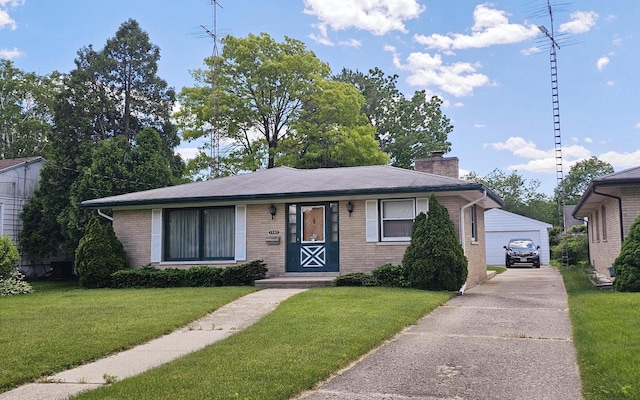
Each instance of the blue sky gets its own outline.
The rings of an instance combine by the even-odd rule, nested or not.
[[[335,73],[344,68],[365,71],[376,66],[387,74],[399,74],[399,88],[408,96],[418,89],[441,96],[445,102],[444,112],[453,122],[451,156],[459,157],[461,169],[484,175],[497,168],[507,171],[515,170],[526,178],[541,180],[541,189],[550,195],[556,183],[549,47],[536,26],[551,27],[546,11],[546,0],[495,1],[393,0],[221,0],[217,13],[218,34],[240,37],[266,32],[280,42],[286,36],[301,40],[322,60],[328,62]],[[612,164],[616,171],[640,165],[640,81],[637,76],[640,63],[639,40],[640,1],[632,0],[583,0],[554,7],[554,27],[561,46],[558,52],[558,74],[562,144],[565,175],[572,163],[593,156]],[[157,1],[147,0],[47,0],[0,0],[0,57],[12,59],[18,68],[42,74],[72,69],[77,50],[90,44],[100,49],[126,19],[135,18],[161,51],[159,75],[177,90],[194,84],[189,71],[203,66],[203,59],[212,53],[212,42],[204,36],[202,26],[213,27],[213,8],[210,0]],[[193,142],[180,145],[181,154],[192,154]]]

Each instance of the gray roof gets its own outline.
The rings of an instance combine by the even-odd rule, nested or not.
[[[592,180],[588,187],[585,191],[575,208],[572,215],[576,218],[586,217],[594,208],[598,206],[601,201],[602,197],[598,192],[610,195],[614,193],[615,189],[622,186],[640,186],[640,167],[635,167],[602,176]]]
[[[30,164],[34,162],[42,161],[44,160],[40,155],[35,157],[16,158],[10,159],[6,159],[0,160],[0,172],[14,168],[17,166],[21,166],[26,164]]]
[[[499,207],[503,205],[502,200],[481,184],[427,173],[387,166],[367,166],[363,167],[328,168],[324,169],[296,169],[288,167],[282,167],[240,175],[126,194],[81,202],[82,206],[94,208],[179,203],[267,200],[308,197],[368,195],[379,194],[460,191],[474,191],[480,193],[487,189],[488,207]]]

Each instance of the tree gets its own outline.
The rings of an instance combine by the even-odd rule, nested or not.
[[[369,124],[366,117],[361,111],[364,99],[355,87],[343,82],[320,81],[318,85],[318,90],[312,94],[303,108],[300,118],[292,124],[290,136],[280,143],[277,161],[279,164],[302,168],[340,167],[385,164],[388,160],[387,155],[379,150],[379,145],[375,138],[375,128]]]
[[[640,292],[640,216],[634,222],[630,228],[628,236],[623,241],[620,253],[613,263],[616,276],[614,283],[614,289],[618,291],[631,292]]]
[[[96,216],[92,216],[87,227],[86,233],[82,238],[76,250],[75,257],[75,272],[79,279],[80,286],[87,288],[92,288],[109,287],[111,274],[119,270],[126,268],[126,256],[122,245],[118,240],[110,224],[103,225]]]
[[[147,139],[138,137],[151,127],[161,139],[153,144],[156,148],[154,152],[164,159],[163,165],[170,165],[171,173],[168,179],[162,166],[157,175],[150,173],[146,175],[161,178],[150,181],[146,189],[172,184],[182,176],[182,160],[172,152],[179,141],[175,128],[168,119],[174,102],[174,92],[156,75],[159,56],[157,47],[148,42],[148,37],[134,20],[127,20],[118,30],[115,37],[109,40],[103,50],[97,51],[91,46],[80,49],[75,61],[76,67],[61,81],[62,89],[54,101],[54,128],[48,138],[52,151],[41,172],[40,188],[22,214],[24,225],[20,240],[26,251],[43,255],[56,254],[62,247],[70,256],[74,254],[86,222],[86,212],[80,212],[77,205],[79,201],[97,197],[98,193],[81,190],[82,184],[76,183],[87,173],[85,169],[104,167],[106,172],[98,174],[103,178],[100,182],[93,178],[93,187],[100,190],[99,196],[120,194],[121,186],[107,185],[106,180],[123,182],[130,179],[133,169],[142,163],[146,165],[150,161],[143,157],[133,158],[129,151]],[[94,165],[94,148],[101,148],[100,143],[120,136],[121,158],[111,157],[109,163],[100,160]],[[152,165],[159,165],[155,157]]]
[[[583,194],[593,179],[609,174],[613,173],[614,169],[608,162],[602,161],[593,156],[585,160],[579,161],[572,166],[562,182],[563,191],[565,204],[577,204]],[[559,188],[556,188],[556,198],[558,195]]]
[[[54,96],[57,89],[54,83],[55,73],[50,77],[39,76],[34,73],[28,73],[14,67],[11,60],[0,60],[0,155],[2,159],[43,155],[47,149],[47,136],[51,130],[52,114],[51,108]]]
[[[365,99],[362,110],[367,116],[370,122],[376,129],[376,138],[380,143],[381,149],[388,154],[392,165],[403,168],[411,169],[415,159],[428,157],[433,150],[442,150],[448,153],[451,149],[451,143],[447,141],[448,135],[453,129],[449,119],[441,112],[442,100],[434,95],[428,99],[425,91],[416,91],[410,100],[406,99],[399,91],[396,86],[398,75],[386,76],[380,69],[376,68],[369,71],[368,75],[355,71],[344,69],[334,79],[352,84],[361,91]]]
[[[212,58],[206,60],[209,65],[215,64],[216,82],[215,99],[220,104],[215,116],[224,136],[253,157],[261,154],[262,146],[266,146],[266,168],[275,168],[279,143],[289,135],[289,128],[300,116],[304,104],[316,90],[318,81],[328,77],[330,69],[328,65],[317,58],[301,41],[287,37],[281,44],[265,33],[258,36],[250,34],[246,39],[228,36],[223,39],[223,49],[220,60]],[[193,73],[199,87],[183,89],[180,98],[183,109],[177,116],[183,128],[183,135],[189,139],[204,137],[210,133],[210,124],[214,111],[211,93],[212,74],[200,70]],[[236,155],[235,160],[244,158]]]
[[[468,261],[459,242],[452,222],[446,208],[432,195],[429,200],[429,210],[427,214],[422,213],[417,216],[412,227],[411,242],[403,257],[403,265],[406,269],[409,281],[413,287],[430,290],[445,290],[458,291],[466,281],[468,272],[467,267]]]
[[[481,183],[501,198],[505,203],[504,210],[531,218],[543,221],[557,226],[560,222],[557,203],[548,198],[544,193],[539,192],[540,182],[534,179],[528,181],[515,170],[508,174],[499,169],[495,169],[487,175],[483,177],[478,175],[473,171],[462,178],[466,180]]]

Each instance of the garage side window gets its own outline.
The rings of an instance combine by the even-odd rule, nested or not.
[[[165,220],[165,260],[172,261],[217,260],[234,260],[235,252],[235,211],[233,207],[213,207],[215,208],[167,210]]]
[[[606,210],[605,206],[602,206],[601,210],[602,226],[602,237],[603,241],[607,241],[607,223]]]
[[[599,227],[600,223],[599,212],[598,210],[595,210],[595,214],[594,229],[596,236],[596,241],[599,242],[600,240],[600,232]]]
[[[477,234],[477,210],[476,205],[474,205],[470,207],[470,211],[471,217],[470,219],[471,223],[471,238],[470,238],[472,242],[477,242],[478,237]]]

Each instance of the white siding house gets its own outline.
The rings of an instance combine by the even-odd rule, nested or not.
[[[486,255],[487,259],[487,265],[504,265],[505,261],[505,251],[503,247],[508,243],[509,239],[514,238],[528,238],[534,241],[535,244],[540,246],[540,256],[542,264],[549,264],[550,260],[550,252],[548,230],[552,228],[551,224],[536,220],[499,209],[490,209],[485,212]]]
[[[0,161],[0,236],[7,235],[11,238],[12,242],[17,245],[20,251],[19,239],[19,235],[22,229],[22,221],[20,218],[20,214],[25,204],[32,196],[38,185],[40,176],[40,172],[45,160],[41,157],[30,157],[28,158],[6,159]],[[25,256],[21,250],[21,265],[22,267]]]

